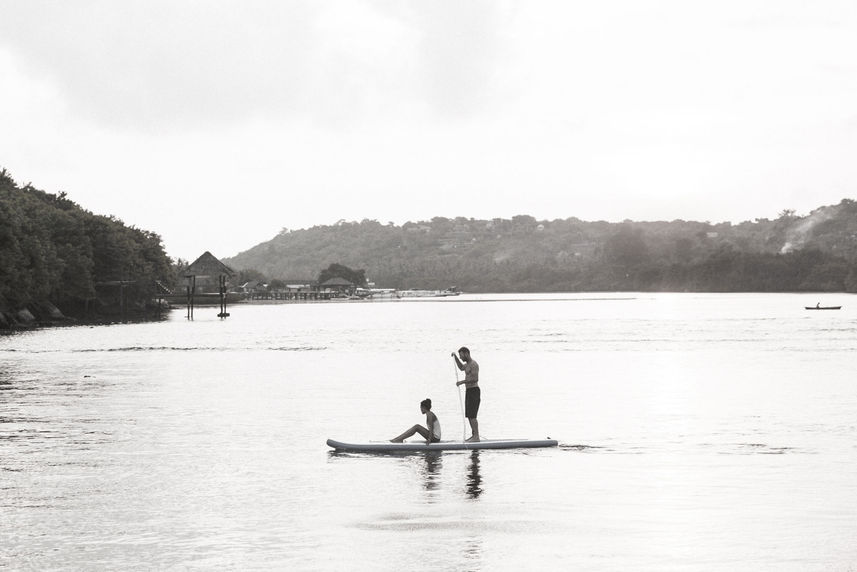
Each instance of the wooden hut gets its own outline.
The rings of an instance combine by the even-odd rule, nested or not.
[[[340,277],[334,277],[320,284],[320,288],[325,291],[337,294],[346,295],[352,294],[355,288],[355,284],[348,280]]]
[[[228,279],[236,275],[235,271],[213,256],[211,252],[207,251],[187,267],[184,274],[187,280],[188,315],[188,319],[193,319],[193,309],[196,297],[200,296],[206,298],[217,296],[221,309],[219,317],[224,318],[230,316],[225,310]]]

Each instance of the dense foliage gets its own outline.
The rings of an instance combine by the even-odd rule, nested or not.
[[[156,234],[125,225],[114,217],[96,215],[79,207],[62,193],[55,195],[38,190],[29,185],[20,188],[3,169],[0,173],[0,308],[19,308],[35,302],[50,301],[70,315],[79,315],[84,308],[106,307],[118,302],[120,286],[116,282],[125,281],[125,300],[128,305],[140,305],[157,294],[156,281],[172,282],[172,274],[169,259],[164,252],[160,237]]]
[[[819,208],[803,218],[786,209],[776,220],[759,219],[738,224],[682,221],[660,222],[587,222],[574,218],[540,222],[526,214],[508,219],[481,220],[436,218],[425,222],[383,225],[371,219],[293,231],[283,230],[278,236],[227,261],[235,268],[255,268],[272,278],[290,279],[313,276],[333,262],[366,269],[366,276],[380,287],[413,288],[440,288],[455,286],[470,292],[581,291],[857,291],[857,203],[847,199],[837,205]]]
[[[323,269],[316,280],[319,285],[331,279],[338,278],[344,279],[357,286],[365,286],[367,282],[364,269],[354,270],[342,264],[334,263]]]

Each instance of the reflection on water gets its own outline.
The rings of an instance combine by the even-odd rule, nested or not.
[[[463,569],[474,570],[482,570],[483,540],[483,536],[479,534],[472,534],[464,539],[462,560],[466,565]]]
[[[443,464],[442,457],[443,453],[439,451],[429,451],[431,452],[419,453],[424,456],[425,463],[422,473],[424,489],[429,492],[435,491],[440,488],[442,480],[441,475],[441,471]],[[433,502],[430,495],[428,502]]]
[[[9,390],[13,389],[13,382],[16,377],[17,371],[11,371],[11,364],[5,363],[0,368],[0,391],[5,390]]]
[[[473,450],[470,456],[470,460],[467,477],[467,496],[472,499],[478,499],[482,492],[482,478],[480,472],[480,450]]]
[[[442,483],[443,452],[437,451],[421,453],[424,457],[425,463],[423,469],[423,486],[426,491],[434,491],[440,488]],[[466,485],[465,489],[467,498],[477,500],[483,491],[482,484],[482,477],[480,473],[480,450],[475,450],[470,453],[466,468]]]

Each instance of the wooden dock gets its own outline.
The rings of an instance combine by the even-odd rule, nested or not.
[[[249,301],[265,300],[270,301],[316,301],[331,300],[334,293],[330,292],[322,292],[309,291],[305,292],[254,292],[243,294],[243,299]]]

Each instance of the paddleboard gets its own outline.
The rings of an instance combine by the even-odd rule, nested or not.
[[[327,445],[338,451],[363,452],[429,451],[462,450],[503,449],[555,447],[559,444],[556,440],[547,438],[541,440],[513,439],[483,440],[478,442],[442,441],[426,445],[424,441],[415,441],[399,443],[381,442],[348,443],[327,439]]]

